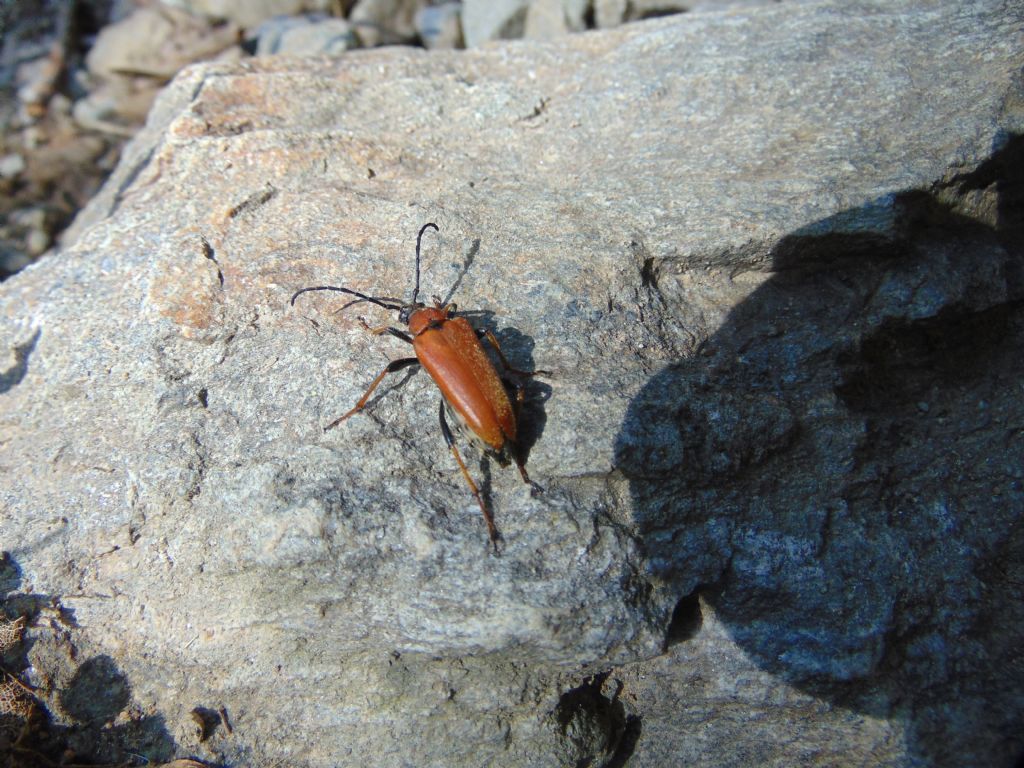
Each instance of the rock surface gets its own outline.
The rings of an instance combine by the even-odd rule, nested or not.
[[[0,291],[0,465],[4,470],[0,547],[10,552],[7,608],[30,605],[31,673],[56,718],[122,727],[123,748],[161,760],[180,753],[244,765],[786,765],[799,764],[1012,765],[1021,753],[1024,601],[1022,159],[1021,18],[1003,3],[977,3],[967,11],[908,2],[798,5],[652,21],[604,33],[455,53],[384,49],[333,60],[273,60],[192,67],[165,91],[109,183],[78,220],[68,248],[7,281]],[[453,299],[482,327],[494,329],[515,366],[553,371],[530,387],[524,418],[531,474],[547,491],[532,497],[515,472],[470,460],[505,536],[499,557],[489,553],[484,523],[437,431],[437,391],[425,375],[396,376],[367,412],[326,433],[320,428],[351,406],[387,360],[408,353],[396,339],[369,336],[357,323],[393,320],[321,293],[288,307],[297,287],[338,283],[380,295],[409,296],[416,228],[432,220],[441,231],[424,239],[424,293]],[[223,707],[232,722],[200,743],[189,712]],[[57,601],[67,626],[40,618]]]

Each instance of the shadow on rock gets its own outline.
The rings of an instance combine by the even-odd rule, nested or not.
[[[0,394],[5,393],[21,383],[27,373],[29,360],[36,346],[41,335],[41,330],[37,329],[25,343],[16,345],[13,351],[14,365],[0,373]]]
[[[699,594],[713,606],[738,644],[769,672],[837,704],[877,716],[905,719],[909,752],[933,765],[1012,765],[1024,752],[1020,627],[1024,626],[1024,244],[1024,141],[1014,137],[992,160],[948,190],[958,200],[981,196],[996,203],[991,227],[947,207],[943,192],[895,194],[789,234],[773,252],[773,276],[749,296],[694,356],[659,371],[633,401],[616,440],[616,462],[630,482],[635,522],[652,578],[675,589],[680,598],[665,643],[683,642],[700,629]]]
[[[578,686],[563,693],[552,715],[567,746],[567,754],[577,766],[601,765],[605,768],[621,768],[632,755],[642,730],[641,718],[629,712],[620,699],[621,683],[618,690],[607,690],[614,687],[608,679],[608,674],[604,673],[585,680]]]
[[[19,564],[5,552],[0,561],[0,622],[10,627],[15,621],[19,627],[18,637],[3,650],[3,677],[18,689],[18,698],[9,706],[0,700],[0,744],[11,757],[11,766],[52,765],[87,762],[130,765],[140,762],[163,762],[173,759],[176,746],[161,716],[145,716],[132,707],[130,683],[111,657],[102,654],[77,662],[78,649],[73,642],[74,617],[55,597],[15,592],[23,578]],[[34,689],[25,681],[31,669],[33,678],[44,682]]]
[[[78,668],[69,684],[60,692],[59,697],[62,708],[68,716],[77,722],[86,725],[111,721],[128,706],[130,699],[130,687],[127,680],[117,667],[113,659],[105,655],[100,655],[89,659]]]

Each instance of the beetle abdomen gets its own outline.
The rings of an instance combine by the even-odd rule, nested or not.
[[[471,325],[463,318],[451,318],[436,326],[428,328],[414,338],[414,348],[421,363],[433,379],[458,418],[462,422],[493,451],[500,454],[507,440],[514,441],[516,436],[516,421],[508,395],[493,365],[481,346]]]

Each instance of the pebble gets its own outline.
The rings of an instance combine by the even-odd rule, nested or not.
[[[325,55],[337,55],[354,48],[358,47],[358,41],[349,23],[342,19],[326,17],[322,14],[296,17],[275,17],[264,22],[255,30],[256,42],[255,52],[257,56],[274,55],[294,55],[298,56]]]
[[[50,235],[42,229],[34,228],[28,232],[26,239],[26,250],[32,257],[37,257],[43,254],[49,247],[51,243]]]
[[[424,7],[418,10],[415,16],[414,23],[418,36],[427,49],[455,49],[464,47],[462,38],[461,15],[461,2],[448,2],[443,4]]]
[[[417,35],[413,20],[419,7],[427,5],[426,0],[358,0],[349,15],[349,20],[353,25],[363,46],[370,47],[413,41]]]
[[[24,158],[19,153],[11,153],[0,158],[0,178],[8,179],[17,177],[26,167]]]

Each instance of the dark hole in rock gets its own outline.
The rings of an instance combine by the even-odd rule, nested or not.
[[[215,710],[204,707],[194,707],[190,714],[197,729],[197,736],[200,742],[204,742],[211,737],[216,729],[222,722],[220,713]]]
[[[666,649],[676,644],[693,638],[699,631],[702,625],[702,616],[698,588],[683,597],[677,602],[672,614],[666,633],[665,645]]]

